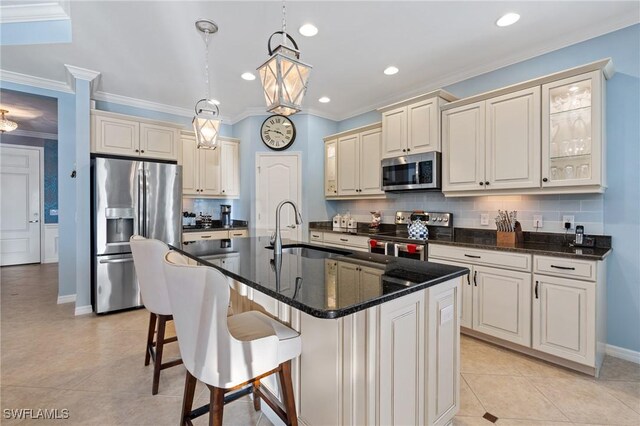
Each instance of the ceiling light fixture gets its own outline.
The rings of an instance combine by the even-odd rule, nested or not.
[[[325,96],[322,97],[318,99],[320,100],[317,100],[321,103],[328,103],[330,102],[330,98]]]
[[[267,111],[287,116],[300,112],[303,98],[305,94],[310,73],[312,66],[299,61],[300,52],[295,41],[286,31],[286,8],[284,0],[282,6],[282,30],[274,32],[268,40],[268,51],[270,58],[262,65],[258,69],[267,106]],[[282,34],[282,43],[275,49],[270,48],[272,39],[277,34]],[[292,43],[293,47],[287,46],[287,39]]]
[[[299,28],[299,33],[304,36],[307,37],[312,37],[318,34],[318,28],[313,25],[313,24],[308,23],[303,25]]]
[[[218,107],[219,101],[215,100],[210,97],[209,71],[209,40],[210,36],[218,31],[218,26],[213,21],[205,19],[201,19],[195,22],[197,30],[204,34],[205,50],[205,75],[206,97],[198,101],[195,106],[195,115],[192,122],[196,136],[197,144],[197,148],[216,149],[217,143],[221,121],[219,117],[220,113]]]
[[[9,112],[10,111],[6,110],[2,109],[3,110],[0,110],[1,115],[0,122],[0,133],[10,132],[16,129],[17,129],[18,126],[16,122],[9,120],[5,118],[5,114]]]
[[[496,25],[500,27],[504,27],[509,26],[515,23],[520,19],[520,15],[519,14],[510,12],[511,13],[507,13],[501,17],[496,21]]]
[[[397,67],[393,66],[389,66],[384,70],[384,74],[389,75],[393,75],[397,73],[398,73],[399,69]]]
[[[250,72],[246,72],[241,75],[241,78],[247,81],[252,81],[256,78],[254,74]]]

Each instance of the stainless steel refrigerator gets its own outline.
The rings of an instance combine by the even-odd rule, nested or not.
[[[96,157],[91,161],[92,211],[92,301],[94,312],[103,313],[142,306],[129,240],[132,235],[136,234],[160,240],[173,245],[180,246],[181,237],[182,168],[175,164]]]

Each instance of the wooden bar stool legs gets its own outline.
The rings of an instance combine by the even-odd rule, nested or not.
[[[182,418],[181,425],[192,425],[191,420],[209,412],[209,426],[222,426],[224,406],[233,401],[252,392],[254,396],[254,408],[259,411],[261,399],[279,416],[286,425],[293,426],[298,426],[297,416],[291,374],[291,362],[290,360],[279,365],[278,368],[244,383],[229,389],[224,389],[209,385],[210,397],[210,403],[195,410],[192,409],[197,379],[187,371],[186,375],[182,411]],[[261,379],[277,372],[280,383],[283,402],[281,402],[269,391],[260,385]],[[237,391],[226,396],[224,395],[233,391]]]
[[[151,358],[154,363],[154,368],[152,390],[152,394],[155,395],[158,393],[159,385],[160,371],[183,363],[181,359],[174,360],[163,364],[162,361],[164,346],[165,343],[177,342],[177,337],[165,338],[166,326],[166,322],[173,319],[171,315],[162,315],[150,313],[146,355],[145,356],[145,365],[149,365]],[[155,342],[153,341],[156,325],[157,321],[157,332]]]

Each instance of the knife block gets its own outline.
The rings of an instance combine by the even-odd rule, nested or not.
[[[497,235],[496,242],[498,246],[509,247],[515,247],[516,243],[516,232],[509,232],[497,231]]]

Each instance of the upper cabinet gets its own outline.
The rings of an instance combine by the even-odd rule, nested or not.
[[[234,198],[239,196],[239,140],[219,136],[219,146],[215,149],[198,149],[193,132],[182,132],[181,143],[181,158],[179,162],[183,168],[183,195],[187,197],[212,198]]]
[[[389,158],[440,150],[440,107],[445,103],[456,99],[454,96],[442,90],[438,90],[379,109],[382,113],[382,158]]]
[[[382,132],[380,122],[371,125],[329,136],[325,138],[325,196],[332,198],[342,198],[379,197],[384,196],[381,185]]]
[[[176,161],[178,157],[178,150],[179,130],[181,126],[102,111],[94,110],[91,113],[92,132],[91,141],[91,152],[96,153],[124,156]]]
[[[443,192],[448,196],[462,196],[492,193],[496,194],[575,193],[604,192],[605,188],[604,81],[612,75],[612,65],[609,59],[454,102],[442,107]]]

